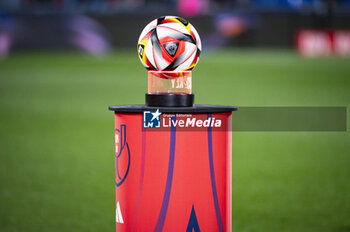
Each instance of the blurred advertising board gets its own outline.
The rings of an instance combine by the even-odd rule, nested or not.
[[[300,55],[307,57],[312,57],[335,56],[346,56],[350,57],[350,30],[319,30],[301,29],[296,34],[296,47]]]

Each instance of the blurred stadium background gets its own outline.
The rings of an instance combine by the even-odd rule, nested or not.
[[[344,0],[138,0],[0,0],[0,231],[113,231],[115,226],[113,114],[107,110],[108,105],[143,104],[147,85],[146,72],[138,60],[136,46],[139,33],[149,21],[162,15],[177,15],[185,17],[197,28],[204,45],[200,62],[193,72],[193,86],[197,104],[222,104],[244,106],[350,106],[350,0]],[[350,232],[350,137],[348,132],[233,132],[233,231],[285,231]]]

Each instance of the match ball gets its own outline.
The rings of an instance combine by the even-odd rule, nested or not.
[[[198,62],[201,51],[201,43],[200,38],[195,28],[185,19],[175,16],[163,16],[151,21],[143,30],[138,41],[137,48],[139,57],[142,63],[148,70],[167,71],[183,71],[192,70]]]

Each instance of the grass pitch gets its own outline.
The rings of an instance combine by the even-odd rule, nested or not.
[[[146,72],[138,60],[135,50],[118,52],[102,59],[98,59],[70,53],[16,53],[0,63],[0,231],[113,231],[115,226],[114,177],[114,132],[113,113],[107,110],[108,105],[127,104],[142,104],[147,87]],[[252,231],[285,231],[350,232],[350,137],[348,132],[233,132],[233,231],[245,232]],[[302,59],[291,51],[246,51],[228,50],[204,54],[193,72],[193,86],[197,104],[232,104],[241,106],[350,106],[350,67],[348,59]]]

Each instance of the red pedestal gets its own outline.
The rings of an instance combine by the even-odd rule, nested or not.
[[[231,183],[232,178],[231,161],[231,111],[236,109],[217,110],[205,113],[201,112],[205,109],[178,114],[170,113],[160,115],[157,119],[161,124],[161,128],[144,128],[144,115],[145,109],[131,110],[120,110],[110,107],[110,109],[115,111],[115,133],[116,201],[116,232],[135,231],[165,231],[169,232],[190,231],[206,231],[211,232],[220,231],[231,231],[232,216],[231,211]]]

